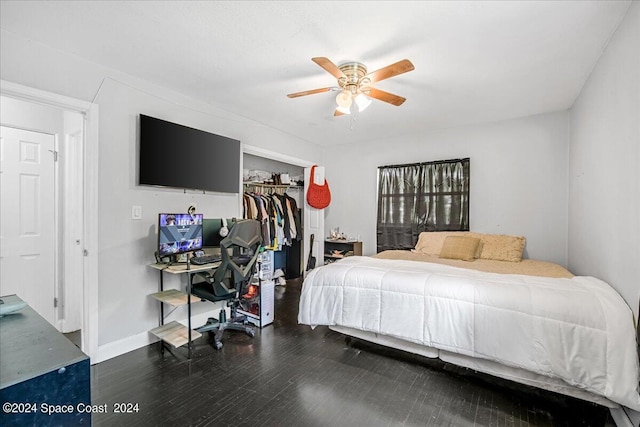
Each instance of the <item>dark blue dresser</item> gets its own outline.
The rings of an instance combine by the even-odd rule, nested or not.
[[[0,405],[0,426],[62,426],[91,425],[90,359],[70,341],[30,307],[26,306],[18,311],[0,318]],[[7,305],[22,302],[16,295],[0,297]]]

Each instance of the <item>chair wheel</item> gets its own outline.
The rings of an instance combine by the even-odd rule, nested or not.
[[[216,350],[220,350],[223,346],[222,342],[214,342],[214,344],[213,345]]]
[[[255,331],[252,329],[247,329],[246,331],[247,335],[253,338],[254,336],[255,338]]]

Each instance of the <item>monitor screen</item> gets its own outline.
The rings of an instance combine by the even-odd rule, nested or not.
[[[158,253],[160,257],[164,257],[202,249],[203,243],[203,214],[179,214],[159,213],[158,244]]]
[[[203,247],[219,247],[221,242],[222,238],[219,233],[222,226],[221,219],[203,219]],[[228,221],[229,226],[232,224]]]

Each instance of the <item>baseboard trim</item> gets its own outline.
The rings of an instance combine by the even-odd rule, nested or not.
[[[159,340],[148,332],[144,332],[123,339],[99,346],[97,350],[97,357],[91,359],[92,365],[106,361],[110,359],[152,344]],[[191,316],[192,329],[205,324],[209,317],[218,315],[218,311],[216,310]],[[188,321],[184,319],[178,321],[186,326]]]
[[[617,427],[640,427],[640,413],[627,408],[621,407],[616,408],[610,408],[610,412],[612,417],[615,422]]]
[[[98,346],[96,357],[91,359],[91,364],[97,364],[126,353],[148,345],[158,340],[147,332],[138,334],[116,341],[103,345]]]

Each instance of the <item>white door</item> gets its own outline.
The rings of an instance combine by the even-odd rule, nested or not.
[[[304,171],[305,176],[304,179],[305,186],[304,187],[303,215],[304,217],[303,221],[304,235],[303,244],[304,248],[304,277],[307,273],[307,268],[310,251],[315,258],[315,263],[316,267],[324,266],[324,209],[317,209],[310,206],[306,200],[306,195],[309,188],[311,167],[307,167]],[[314,182],[320,185],[324,185],[325,173],[324,167],[316,166],[314,173]],[[314,235],[313,247],[310,248],[311,234]]]
[[[57,327],[54,303],[55,289],[55,183],[54,158],[55,140],[54,135],[23,130],[2,126],[0,134],[0,191],[1,199],[0,222],[0,295],[16,294],[53,325]]]

